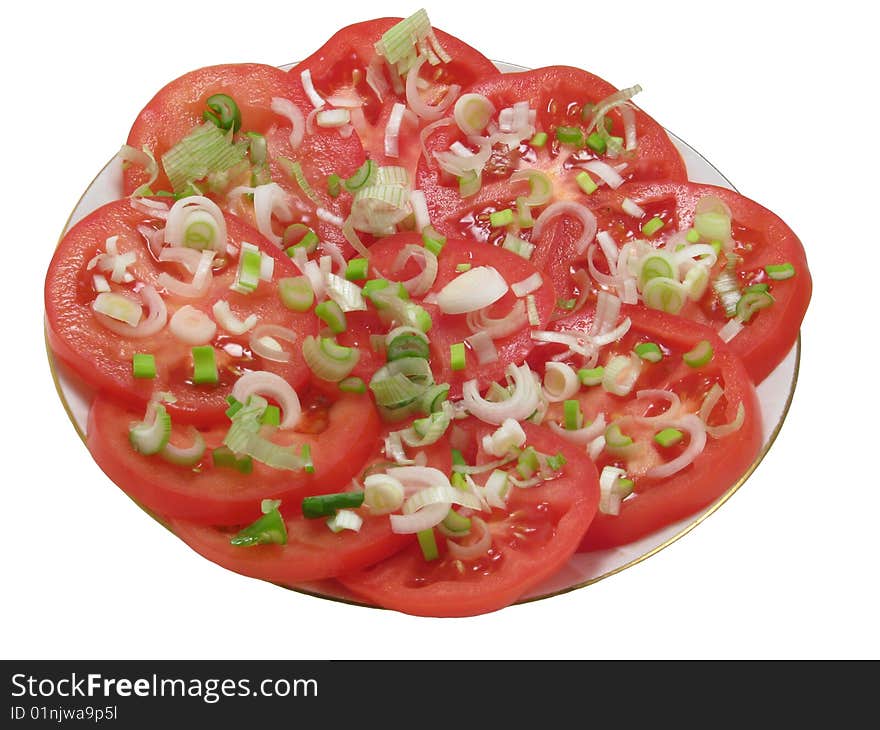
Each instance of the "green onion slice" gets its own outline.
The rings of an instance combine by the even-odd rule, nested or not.
[[[221,93],[211,95],[206,101],[206,106],[209,108],[203,112],[203,119],[215,125],[222,130],[236,132],[241,128],[241,114],[238,106],[234,100],[229,96]]]
[[[275,544],[286,544],[288,537],[285,523],[276,504],[274,507],[254,522],[243,529],[230,540],[231,544],[238,547],[250,547],[258,545]]]
[[[333,515],[337,510],[342,509],[358,508],[363,504],[365,495],[364,491],[351,491],[347,492],[304,497],[302,501],[302,513],[304,517],[312,519]]]
[[[691,350],[682,356],[684,362],[689,366],[693,368],[699,368],[709,363],[712,359],[714,355],[714,350],[711,344],[708,340],[702,340]]]

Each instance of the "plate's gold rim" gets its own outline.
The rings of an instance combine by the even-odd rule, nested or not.
[[[780,417],[764,446],[746,472],[714,502],[689,523],[662,543],[628,562],[593,578],[551,592],[520,599],[511,605],[523,605],[562,595],[585,588],[619,573],[648,559],[682,538],[713,514],[741,488],[761,463],[776,440],[788,415],[798,382],[801,353],[801,334],[799,330],[795,346],[795,357],[794,370],[788,394]],[[87,448],[87,434],[81,429],[65,395],[58,374],[58,362],[49,344],[48,325],[44,315],[44,342],[53,384],[69,420],[80,439]],[[351,598],[323,593],[305,588],[276,583],[280,587],[304,595],[354,606],[386,610],[381,607]],[[116,160],[113,156],[93,178],[72,209],[53,250],[57,250],[61,240],[71,227],[72,220],[88,194],[98,180]],[[692,151],[724,179],[733,191],[738,190],[718,168],[677,134],[666,130],[673,142],[679,142]],[[126,495],[136,505],[168,531],[175,534],[168,524],[152,511]],[[529,70],[515,64],[495,61],[495,63],[524,70]]]

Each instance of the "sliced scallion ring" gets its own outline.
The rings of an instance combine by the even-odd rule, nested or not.
[[[215,125],[219,128],[228,131],[237,132],[241,127],[241,114],[238,106],[234,100],[229,96],[225,94],[212,94],[206,101],[206,106],[209,108],[203,112],[203,119]]]

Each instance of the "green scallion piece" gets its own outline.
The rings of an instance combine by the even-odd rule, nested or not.
[[[267,160],[267,143],[265,137],[261,134],[250,131],[246,133],[248,140],[248,154],[253,165],[260,166],[265,164]]]
[[[682,431],[674,428],[666,428],[655,434],[654,439],[656,443],[663,447],[669,447],[681,442],[684,436]]]
[[[231,394],[225,398],[229,406],[225,412],[226,416],[231,419],[244,405],[233,396]]]
[[[342,179],[337,173],[331,173],[327,179],[327,186],[328,194],[333,198],[337,198],[341,191]]]
[[[688,352],[683,354],[682,359],[687,365],[693,368],[699,368],[709,363],[712,359],[714,354],[714,350],[710,342],[706,340],[701,340],[694,348]]]
[[[696,229],[692,228],[686,233],[686,238],[687,242],[694,244],[699,242],[700,238],[699,232]]]
[[[354,258],[349,260],[346,269],[345,278],[350,281],[366,280],[369,268],[369,261],[365,258]]]
[[[496,211],[490,214],[489,219],[490,225],[495,228],[503,227],[511,224],[514,220],[514,214],[512,210],[508,208],[502,210]]]
[[[516,198],[517,216],[517,223],[521,229],[533,228],[535,221],[531,211],[527,196],[520,196]]]
[[[215,467],[233,468],[243,474],[250,474],[253,470],[253,461],[251,457],[247,455],[240,457],[236,457],[235,453],[225,446],[221,446],[212,451],[212,462]]]
[[[580,369],[576,372],[581,383],[586,386],[592,386],[601,384],[604,376],[604,366],[599,366],[591,369]]]
[[[366,384],[362,378],[354,376],[349,376],[340,381],[338,385],[339,389],[344,392],[360,394],[364,393],[366,390]]]
[[[577,430],[581,428],[583,424],[583,418],[579,400],[574,399],[564,401],[564,426],[566,430]]]
[[[599,187],[586,170],[584,170],[576,175],[575,180],[582,191],[591,196]]]
[[[334,334],[339,334],[343,332],[347,329],[347,323],[345,314],[337,303],[332,300],[325,300],[317,305],[314,311],[317,317],[324,322]]]
[[[621,431],[620,427],[617,423],[613,423],[606,428],[604,435],[607,447],[611,449],[618,449],[625,448],[633,444],[633,439]]]
[[[466,490],[468,489],[468,485],[466,480],[463,474],[459,472],[453,472],[451,476],[450,481],[451,485],[457,489]]]
[[[662,360],[663,354],[660,348],[656,343],[650,342],[643,342],[635,346],[634,351],[641,359],[649,362],[656,363]]]
[[[788,279],[795,276],[795,271],[794,267],[791,263],[787,262],[779,265],[768,265],[764,267],[767,274],[772,280],[779,281]]]
[[[557,299],[556,305],[558,309],[569,311],[575,307],[577,300],[573,298],[571,299]]]
[[[278,289],[281,300],[285,307],[293,311],[302,312],[308,311],[311,307],[314,301],[314,292],[310,281],[307,276],[302,276],[282,278],[278,282]]]
[[[467,463],[462,453],[459,449],[453,448],[451,450],[451,461],[453,465],[465,466]]]
[[[466,354],[465,345],[462,341],[457,343],[453,343],[450,347],[450,365],[451,369],[457,371],[464,370],[466,366]]]
[[[135,353],[132,358],[132,369],[134,377],[140,379],[154,379],[156,376],[156,370],[155,355],[146,353]]]
[[[195,384],[217,384],[219,381],[219,375],[217,367],[215,349],[210,345],[192,347],[193,372],[192,381]]]
[[[458,178],[459,188],[459,195],[463,198],[469,197],[475,194],[481,189],[482,183],[481,175],[474,170],[470,170]]]
[[[228,134],[212,123],[206,123],[193,130],[162,156],[162,165],[176,195],[199,194],[196,187],[191,183],[205,178],[212,173],[222,173],[245,160],[246,146],[230,142]]]
[[[241,249],[236,277],[230,288],[238,293],[249,294],[256,290],[259,284],[262,267],[262,253],[257,247],[250,244],[244,244]]]
[[[560,471],[567,461],[561,452],[554,455],[550,455],[546,457],[547,466],[554,471]]]
[[[651,237],[652,236],[665,226],[664,222],[660,217],[656,216],[643,225],[641,229],[643,234],[647,237]]]
[[[286,227],[283,234],[282,245],[285,249],[285,253],[290,257],[293,258],[297,249],[304,249],[307,255],[313,253],[317,248],[319,237],[313,229],[302,223],[295,223]]]
[[[277,426],[276,427],[280,425],[280,407],[273,405],[268,405],[265,410],[261,418],[261,425]]]
[[[301,447],[301,459],[303,463],[303,468],[305,472],[311,474],[315,473],[315,469],[311,454],[311,449],[310,445],[306,443]]]
[[[457,273],[462,273],[468,271],[472,268],[472,264],[468,263],[461,263],[457,264],[455,269]]]
[[[287,173],[296,183],[304,195],[316,205],[319,206],[322,204],[320,199],[315,192],[304,173],[300,161],[292,161],[284,157],[279,157],[278,160],[282,165]]]
[[[735,310],[737,318],[743,323],[748,322],[757,311],[771,307],[776,300],[768,292],[753,291],[744,293],[737,302]]]
[[[539,148],[543,147],[546,143],[548,139],[547,133],[543,132],[536,132],[530,141],[530,146]]]
[[[424,338],[418,335],[409,333],[403,333],[394,338],[387,346],[386,351],[386,357],[389,362],[403,358],[416,357],[428,359],[430,355],[428,343]]]
[[[445,528],[451,532],[462,535],[467,534],[471,527],[471,522],[470,518],[461,515],[451,508],[442,522]]]
[[[426,226],[422,232],[422,236],[424,247],[428,250],[432,252],[435,256],[439,256],[446,242],[446,237],[441,234],[432,226]]]
[[[529,479],[539,470],[540,464],[536,450],[530,445],[519,454],[517,462],[517,471],[523,479]]]
[[[230,541],[233,546],[246,547],[268,544],[287,544],[287,538],[286,525],[276,505],[265,514],[236,534]]]
[[[208,122],[212,123],[221,129],[229,131],[236,132],[241,128],[241,113],[235,101],[229,96],[225,94],[212,94],[206,101],[206,106],[209,108],[203,112],[203,119]]]
[[[430,528],[417,533],[417,537],[423,556],[426,561],[433,561],[440,557],[433,528]]]
[[[358,508],[363,504],[365,493],[361,491],[346,492],[305,497],[302,501],[302,513],[304,517],[313,519],[330,516],[340,509]]]
[[[758,283],[748,286],[744,291],[744,293],[749,293],[753,292],[762,293],[768,293],[770,288],[769,284],[765,283]]]
[[[375,177],[378,165],[371,159],[367,159],[353,174],[353,175],[345,180],[344,184],[347,190],[354,192],[369,185]]]
[[[607,150],[607,143],[604,137],[597,132],[593,132],[586,138],[586,145],[595,152],[600,155],[604,155]]]
[[[556,139],[561,143],[580,148],[585,145],[583,130],[579,127],[569,126],[558,126],[555,132]]]

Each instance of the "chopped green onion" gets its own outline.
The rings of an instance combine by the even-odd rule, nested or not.
[[[584,136],[582,128],[571,126],[560,126],[556,128],[555,135],[557,140],[562,143],[580,148],[584,146]]]
[[[457,535],[462,536],[468,533],[471,527],[471,522],[470,518],[461,515],[451,508],[442,522],[443,526],[449,531]]]
[[[458,178],[459,188],[459,195],[463,198],[469,197],[475,194],[481,189],[482,183],[481,175],[475,171],[469,170],[462,176]]]
[[[156,403],[152,421],[144,421],[133,424],[129,431],[129,441],[136,452],[146,455],[153,455],[158,453],[165,447],[169,440],[171,432],[171,419],[164,406]]]
[[[243,244],[240,253],[238,267],[235,279],[230,288],[238,293],[249,294],[256,290],[260,280],[262,268],[262,253],[257,247],[250,244]]]
[[[345,278],[350,281],[357,281],[366,279],[368,274],[369,262],[367,258],[354,258],[349,260],[346,269]]]
[[[359,190],[371,184],[376,176],[378,165],[371,159],[367,159],[352,175],[344,181],[345,188],[352,192]]]
[[[579,430],[583,425],[583,416],[581,411],[580,402],[575,399],[564,401],[564,426],[566,430]]]
[[[339,334],[347,330],[347,323],[345,314],[336,302],[331,300],[327,300],[320,303],[316,306],[314,311],[317,317],[323,321],[334,334]]]
[[[261,134],[250,131],[245,134],[248,138],[248,151],[252,164],[259,166],[265,165],[267,158],[267,143],[265,137]]]
[[[403,358],[412,357],[418,357],[427,359],[430,355],[428,344],[423,337],[413,334],[407,333],[403,333],[394,338],[387,346],[386,351],[386,355],[389,362]]]
[[[526,259],[530,259],[535,247],[533,244],[511,233],[507,233],[502,244],[502,248],[510,251]]]
[[[560,471],[567,461],[561,452],[554,455],[550,455],[546,457],[547,466],[554,471]]]
[[[435,560],[439,557],[439,553],[433,527],[417,533],[418,542],[425,560],[430,561]]]
[[[215,349],[210,345],[192,347],[193,372],[192,381],[195,384],[217,384],[219,381],[219,375],[217,367]]]
[[[656,343],[650,342],[644,342],[635,346],[634,350],[637,355],[643,360],[656,363],[663,359],[663,354],[660,348]]]
[[[665,223],[660,217],[656,216],[643,225],[641,229],[643,234],[647,237],[651,237],[661,229],[664,227]]]
[[[582,191],[591,196],[598,188],[598,186],[587,171],[582,171],[576,175],[575,180]]]
[[[280,409],[278,406],[268,405],[263,414],[261,420],[261,425],[280,426]]]
[[[777,281],[789,279],[795,276],[795,271],[794,267],[791,263],[787,262],[779,265],[768,265],[764,267],[765,271],[770,278]]]
[[[366,392],[366,383],[359,377],[353,376],[349,376],[340,381],[338,385],[339,389],[344,392],[360,394]]]
[[[737,279],[731,271],[725,269],[719,273],[712,285],[714,291],[718,297],[728,317],[733,317],[736,313],[736,308],[741,296]]]
[[[303,358],[310,370],[317,378],[331,382],[338,382],[349,375],[357,363],[360,357],[360,350],[355,347],[347,347],[339,345],[331,338],[322,337],[318,338],[308,335],[303,342],[302,349]]]
[[[532,228],[535,222],[531,212],[531,208],[528,202],[528,198],[524,196],[520,196],[516,198],[517,216],[517,223],[521,229]]]
[[[684,436],[682,431],[674,428],[666,428],[655,434],[654,439],[656,443],[663,447],[669,447],[681,442]]]
[[[446,237],[439,233],[434,227],[429,225],[424,228],[422,232],[422,236],[424,247],[436,256],[439,256],[446,242]]]
[[[687,242],[695,244],[699,242],[700,238],[699,232],[696,229],[692,228],[687,231],[686,238]]]
[[[707,290],[710,278],[709,269],[703,265],[694,265],[686,274],[682,283],[687,292],[689,298],[693,301],[698,301]]]
[[[530,141],[530,145],[538,148],[542,147],[546,144],[548,137],[547,133],[543,132],[536,132]]]
[[[311,307],[314,301],[314,292],[310,281],[307,276],[302,276],[283,278],[278,281],[278,289],[281,300],[285,307],[293,311],[302,312],[308,311]]]
[[[236,534],[230,541],[233,546],[246,547],[268,544],[286,544],[288,537],[285,523],[276,505],[265,514]]]
[[[327,179],[327,186],[328,194],[333,198],[337,198],[341,191],[341,177],[335,173],[331,173]]]
[[[604,436],[607,447],[611,449],[622,449],[632,445],[634,443],[632,438],[621,431],[619,424],[613,423],[606,428]]]
[[[573,298],[571,299],[557,299],[556,305],[558,309],[564,310],[568,311],[574,309],[577,300]]]
[[[363,491],[346,492],[305,497],[302,501],[302,513],[304,517],[312,519],[330,516],[340,509],[358,508],[363,504],[365,495]]]
[[[321,206],[321,201],[306,178],[299,161],[292,161],[284,157],[277,158],[288,174],[296,183],[304,195],[317,206]]]
[[[459,449],[453,448],[451,450],[451,461],[453,465],[458,465],[463,466],[467,464],[467,463],[462,453]]]
[[[472,268],[472,264],[468,263],[461,263],[456,265],[455,269],[457,273],[462,273],[468,271]]]
[[[592,386],[601,384],[604,376],[604,367],[600,366],[590,369],[580,369],[576,372],[581,383],[586,386]]]
[[[736,305],[736,315],[739,320],[744,323],[749,321],[755,312],[772,306],[775,300],[769,293],[754,291],[744,293]]]
[[[446,383],[430,385],[419,398],[419,405],[422,412],[429,413],[433,413],[439,411],[442,407],[448,396],[450,386]]]
[[[721,241],[730,239],[731,235],[731,220],[729,216],[720,210],[712,210],[695,215],[693,224],[695,229],[701,237],[707,240],[717,240]]]
[[[241,113],[236,103],[232,98],[225,94],[214,94],[206,100],[207,110],[203,112],[203,119],[215,125],[219,128],[228,131],[237,132],[241,127]]]
[[[311,254],[316,250],[319,238],[315,231],[308,226],[302,223],[295,223],[286,227],[282,240],[282,245],[285,249],[285,253],[292,259],[297,249],[304,249],[307,254]]]
[[[233,468],[244,474],[250,474],[253,470],[253,461],[252,457],[245,455],[238,458],[232,450],[225,446],[221,446],[212,451],[212,462],[215,467],[220,467]]]
[[[226,416],[231,419],[244,405],[233,396],[229,394],[226,398],[227,403],[229,404],[229,408],[225,412]]]
[[[388,307],[390,305],[381,297],[374,297],[376,293],[388,288],[391,282],[385,279],[373,279],[366,282],[362,288],[362,295],[367,298],[379,309]],[[405,300],[409,300],[409,294],[402,283],[397,283],[397,289],[396,296]]]
[[[540,464],[536,450],[531,445],[519,453],[517,461],[517,471],[523,479],[529,479],[539,470]]]
[[[595,152],[600,155],[604,155],[607,150],[607,142],[599,132],[593,132],[586,138],[586,145]]]
[[[379,55],[384,57],[389,64],[397,64],[414,56],[417,48],[420,43],[431,37],[433,33],[427,13],[423,8],[410,16],[400,21],[382,34],[381,38],[375,45],[375,50]],[[433,48],[438,56],[445,55],[437,47],[432,43]],[[401,74],[406,72],[402,69],[398,69]]]
[[[744,293],[758,292],[759,293],[768,293],[770,288],[769,284],[765,283],[757,283],[749,286],[744,290]]]
[[[534,327],[540,326],[540,318],[535,297],[533,293],[526,296],[526,307],[529,324]]]
[[[660,276],[655,276],[648,281],[643,290],[643,298],[645,306],[672,314],[678,314],[687,302],[689,292],[685,285],[672,278]]]
[[[327,519],[326,523],[328,527],[332,532],[337,533],[347,529],[355,532],[359,532],[363,524],[363,519],[356,513],[350,510],[339,510],[337,513]]]
[[[714,350],[711,344],[708,340],[702,340],[691,350],[682,356],[683,361],[689,366],[693,368],[699,368],[709,363],[712,359],[714,354]]]
[[[162,165],[176,195],[180,195],[193,188],[192,181],[200,180],[211,174],[225,171],[242,162],[245,158],[246,145],[234,144],[229,140],[227,134],[213,123],[208,122],[194,129],[162,156]]]
[[[466,356],[465,345],[462,341],[457,343],[453,343],[450,347],[450,366],[452,370],[464,370],[466,367]]]
[[[496,211],[490,214],[489,219],[490,225],[495,228],[504,227],[514,222],[514,212],[509,208],[498,211]]]
[[[390,362],[378,370],[371,379],[369,386],[378,405],[392,410],[406,406],[421,398],[427,389],[434,384],[431,369],[428,361],[422,358],[407,357]]]
[[[156,368],[155,357],[153,354],[141,353],[134,353],[132,360],[133,377],[140,379],[154,379],[156,376]]]

